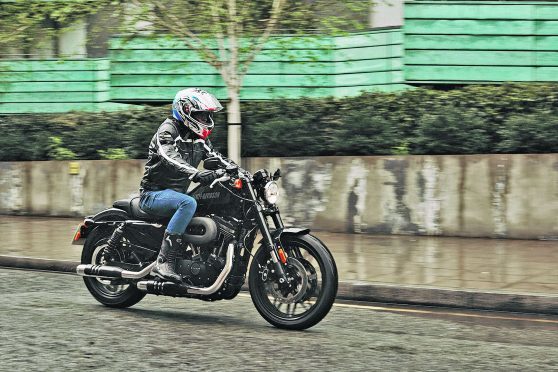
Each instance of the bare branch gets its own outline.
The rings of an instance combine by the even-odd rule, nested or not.
[[[239,70],[239,83],[241,83],[244,77],[248,70],[249,65],[252,63],[256,56],[260,53],[271,34],[277,23],[284,5],[284,0],[273,0],[271,15],[268,21],[265,29],[263,33],[257,42],[255,47],[243,62]]]
[[[165,6],[165,2],[161,1],[152,1],[150,2],[153,6],[153,14],[149,21],[183,40],[188,47],[197,51],[206,62],[220,71],[223,64],[207,44],[188,28],[187,24],[177,17]],[[140,7],[144,5],[138,0],[132,0],[132,4]]]
[[[218,44],[220,61],[225,64],[227,60],[227,51],[225,47],[223,29],[221,23],[220,8],[223,4],[215,0],[211,2],[212,10],[212,15],[214,23],[217,29],[216,36]],[[220,68],[219,71],[224,81],[228,86],[229,80],[229,73],[227,68]]]
[[[229,39],[230,47],[230,55],[228,67],[229,67],[229,82],[227,83],[228,87],[234,90],[238,90],[240,86],[240,80],[239,75],[237,70],[238,66],[238,41],[237,26],[238,18],[237,20],[236,0],[228,0],[228,15],[229,17],[227,25],[227,34]]]

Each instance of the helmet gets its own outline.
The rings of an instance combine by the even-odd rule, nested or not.
[[[172,108],[173,117],[184,124],[201,138],[206,139],[210,134],[214,126],[213,113],[222,110],[223,107],[215,96],[203,90],[196,88],[190,88],[179,91],[176,95],[173,101]]]

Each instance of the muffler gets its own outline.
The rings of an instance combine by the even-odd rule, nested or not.
[[[78,275],[105,278],[112,278],[135,279],[140,279],[146,276],[150,273],[156,262],[154,262],[139,271],[130,271],[122,269],[122,268],[103,265],[81,264],[76,267],[76,271]]]
[[[137,288],[151,294],[173,296],[181,296],[191,294],[210,295],[216,292],[221,288],[229,274],[233,266],[234,244],[230,243],[228,246],[225,265],[221,272],[213,284],[208,287],[195,287],[182,284],[178,284],[171,282],[163,282],[155,280],[144,281],[140,281],[136,284]]]

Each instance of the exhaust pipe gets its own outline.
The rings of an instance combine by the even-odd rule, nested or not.
[[[151,294],[177,296],[191,294],[206,295],[210,295],[218,291],[222,286],[233,266],[234,246],[232,243],[228,246],[225,266],[213,284],[208,287],[196,287],[178,284],[171,282],[164,282],[152,280],[148,281],[139,281],[136,285],[138,289]]]
[[[81,276],[85,276],[105,278],[112,278],[135,279],[140,279],[144,277],[150,273],[156,262],[153,262],[144,268],[140,271],[129,271],[118,267],[114,267],[103,265],[98,265],[84,264],[78,265],[76,269],[76,273]]]

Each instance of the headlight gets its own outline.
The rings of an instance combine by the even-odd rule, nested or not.
[[[264,199],[270,204],[274,204],[277,202],[279,194],[279,189],[277,183],[273,181],[271,181],[266,184],[264,188]]]

